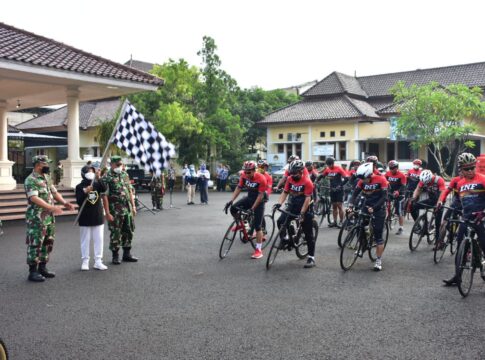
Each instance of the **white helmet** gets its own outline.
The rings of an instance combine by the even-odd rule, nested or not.
[[[369,162],[367,162],[365,163],[360,165],[357,169],[356,174],[357,178],[361,179],[368,178],[372,175],[373,171],[373,163]]]
[[[420,181],[426,184],[430,182],[433,176],[432,172],[429,170],[423,170],[419,177]]]

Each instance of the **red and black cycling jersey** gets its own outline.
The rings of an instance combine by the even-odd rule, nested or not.
[[[294,180],[292,176],[289,176],[285,185],[284,192],[289,194],[289,203],[297,208],[293,211],[300,211],[306,197],[311,197],[313,194],[313,184],[309,177],[302,176],[298,181]]]
[[[250,178],[243,172],[240,177],[238,187],[241,189],[246,189],[248,192],[248,197],[257,197],[258,194],[266,191],[267,185],[266,177],[263,174],[256,172],[252,178]]]
[[[389,188],[391,192],[399,191],[401,195],[403,195],[407,181],[406,177],[403,173],[398,170],[394,175],[391,171],[386,171],[385,177],[387,180],[389,184]]]
[[[446,187],[444,179],[436,175],[434,175],[431,180],[428,184],[425,184],[421,181],[419,181],[418,186],[418,188],[420,188],[429,195],[429,198],[438,200],[441,194],[441,192],[445,191]]]
[[[471,179],[462,178],[457,184],[458,191],[461,201],[463,208],[464,215],[467,216],[471,215],[471,213],[485,210],[485,175],[484,175],[478,173]]]
[[[272,193],[273,180],[272,177],[269,173],[265,172],[263,175],[265,176],[267,185],[266,192],[268,196]]]
[[[309,173],[307,169],[305,168],[307,167],[303,168],[303,177],[309,177]],[[290,170],[286,169],[284,175],[284,177],[289,178],[290,176],[289,171]]]
[[[311,169],[313,170],[309,172],[309,176],[310,180],[314,183],[316,180],[318,176],[319,175],[317,170],[315,169]]]
[[[440,196],[439,201],[444,202],[449,194],[453,192],[453,196],[452,201],[454,201],[459,198],[458,189],[458,182],[462,179],[461,175],[456,177],[452,178],[447,188],[442,192]]]
[[[407,190],[410,191],[414,191],[416,188],[420,180],[419,179],[422,170],[420,167],[418,170],[412,169],[409,170],[406,175],[407,179]]]
[[[387,198],[388,183],[384,176],[372,174],[369,183],[364,183],[364,180],[359,180],[352,198],[352,202],[355,204],[359,194],[362,194],[365,198],[365,206],[371,207],[375,210],[379,210],[383,205]]]
[[[324,177],[328,176],[328,177],[330,181],[330,187],[333,189],[341,189],[341,186],[348,180],[346,171],[342,168],[339,166],[333,165],[335,166],[330,167],[330,166],[324,169],[321,175]]]

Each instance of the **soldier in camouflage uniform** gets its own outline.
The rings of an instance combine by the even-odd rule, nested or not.
[[[50,161],[46,155],[33,156],[33,172],[26,179],[24,183],[25,192],[28,199],[28,207],[26,212],[27,234],[26,240],[27,248],[27,263],[29,266],[29,275],[28,280],[36,282],[41,282],[48,278],[53,278],[56,274],[50,271],[45,267],[53,247],[55,235],[55,220],[54,215],[59,215],[63,212],[61,208],[54,205],[54,200],[62,204],[69,210],[73,210],[74,206],[63,199],[62,195],[58,193],[52,182],[51,178],[49,174],[50,170],[49,165]]]
[[[150,187],[151,197],[153,208],[153,210],[163,210],[163,194],[162,192],[164,188],[164,176],[159,177],[151,173],[152,174],[152,178],[149,185]]]
[[[115,265],[121,264],[119,257],[119,252],[120,246],[123,247],[123,255],[122,260],[126,262],[135,262],[139,260],[130,254],[135,226],[134,223],[134,215],[136,215],[136,208],[130,180],[128,174],[122,170],[123,163],[120,156],[111,156],[111,168],[102,179],[107,190],[103,197],[103,204],[110,233],[110,249],[113,255],[112,262]]]

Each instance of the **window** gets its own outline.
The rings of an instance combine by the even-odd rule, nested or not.
[[[283,134],[279,134],[278,137],[279,139],[283,139]]]
[[[335,131],[331,131],[330,133],[330,137],[335,137]]]
[[[345,160],[347,158],[346,153],[346,142],[340,142],[338,143],[339,155],[339,159],[341,160]]]
[[[400,141],[398,142],[397,151],[398,152],[397,157],[398,159],[402,159],[411,160],[412,158],[410,143],[411,142],[405,141]]]
[[[295,152],[297,156],[301,159],[302,157],[302,144],[300,143],[295,145]]]
[[[283,153],[285,152],[284,148],[284,144],[278,144],[277,147],[277,153]]]
[[[345,130],[341,130],[340,132],[340,136],[344,137],[346,135],[346,131]]]
[[[325,137],[325,132],[323,131],[324,132],[320,132],[320,137]]]
[[[298,140],[301,139],[301,133],[296,133],[296,137]]]

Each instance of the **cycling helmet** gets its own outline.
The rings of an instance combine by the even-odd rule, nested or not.
[[[374,155],[373,155],[366,157],[366,161],[367,163],[369,162],[375,164],[377,164],[378,160],[378,157]]]
[[[396,160],[392,160],[390,161],[389,161],[388,165],[389,169],[393,169],[398,167],[399,165],[399,164]]]
[[[267,161],[265,160],[259,160],[258,163],[258,167],[262,168],[263,167],[269,167],[269,165]]]
[[[333,157],[328,157],[325,161],[326,165],[331,166],[334,164],[335,160]]]
[[[251,170],[255,170],[256,168],[256,163],[253,161],[247,161],[245,162],[244,162],[242,170],[246,171]]]
[[[313,161],[309,160],[305,162],[305,167],[308,167],[313,166]]]
[[[414,165],[418,165],[420,166],[422,165],[422,161],[419,159],[415,159],[413,162]]]
[[[431,171],[429,170],[423,170],[419,177],[420,181],[424,183],[425,184],[429,183],[432,179],[433,175]]]
[[[288,158],[287,162],[290,163],[294,161],[295,160],[299,160],[299,157],[296,155],[292,155]]]
[[[350,167],[356,166],[359,166],[361,164],[360,160],[353,160],[352,162],[351,160]]]
[[[373,173],[373,163],[367,162],[365,163],[360,165],[357,170],[356,173],[357,178],[362,179],[369,178]]]
[[[291,175],[297,174],[298,172],[303,171],[304,167],[304,163],[300,160],[294,160],[290,165],[288,170]]]
[[[470,153],[463,153],[458,156],[458,166],[463,167],[471,166],[476,164],[476,159],[474,155]]]

